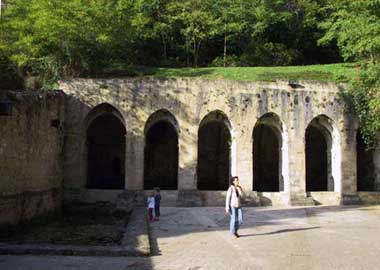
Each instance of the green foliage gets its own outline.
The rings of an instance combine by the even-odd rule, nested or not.
[[[255,1],[256,3],[252,9],[251,14],[253,15],[252,30],[252,38],[248,44],[248,49],[245,53],[244,56],[249,65],[278,65],[301,64],[310,64],[321,63],[321,61],[336,62],[340,60],[336,53],[334,53],[334,46],[326,47],[317,47],[317,40],[323,36],[324,32],[318,27],[320,22],[324,21],[326,14],[323,9],[326,4],[324,0],[298,0],[294,1],[282,0],[267,0],[265,1]]]
[[[343,57],[347,60],[368,60],[378,64],[380,57],[380,0],[368,0],[352,1],[348,0],[334,1],[331,0],[329,5],[326,8],[330,13],[329,19],[320,23],[321,27],[326,30],[326,34],[318,41],[322,44],[327,44],[332,41],[336,41],[338,46],[340,49]]]
[[[273,43],[269,42],[267,43],[263,43],[258,46],[253,46],[248,47],[246,52],[241,57],[241,61],[244,65],[248,66],[253,65],[276,66],[285,66],[289,65],[293,63],[297,57],[297,51],[292,49],[288,49],[284,44],[280,43]]]
[[[18,73],[18,70],[16,65],[10,61],[10,59],[4,55],[4,54],[0,49],[0,82],[1,82],[0,86],[0,90],[9,90],[22,89],[23,87],[23,83],[22,79]]]
[[[370,148],[375,148],[380,146],[380,65],[371,63],[362,67],[362,69],[358,77],[352,81],[352,85],[348,93],[360,122],[360,129],[366,145]]]
[[[346,94],[352,104],[354,109],[360,120],[360,129],[368,148],[380,147],[380,0],[371,0],[351,1],[347,0],[335,1],[330,0],[326,8],[327,12],[330,14],[329,19],[321,23],[321,27],[326,30],[325,36],[319,40],[321,44],[327,44],[331,42],[336,42],[340,50],[343,57],[347,60],[361,61],[361,71],[358,76],[352,79],[351,88]]]
[[[189,65],[189,52],[191,52],[193,59],[193,66],[197,67],[198,65],[199,54],[202,44],[208,40],[214,38],[218,31],[217,26],[218,28],[219,18],[212,11],[212,1],[198,0],[186,0],[182,1],[172,1],[169,8],[169,12],[173,15],[171,19],[180,26],[179,32],[185,41],[184,47],[185,47],[187,65]]]
[[[240,60],[236,55],[226,55],[226,57],[217,57],[213,60],[209,66],[212,67],[238,67],[243,65]]]
[[[97,0],[93,1],[79,0],[58,1],[44,0],[10,0],[4,13],[3,24],[3,29],[7,29],[3,35],[2,47],[12,60],[25,72],[27,76],[39,74],[43,81],[50,83],[62,77],[73,76],[89,73],[95,73],[112,59],[114,54],[121,49],[117,47],[121,42],[115,38],[125,32],[125,18],[128,13],[128,1],[117,1]]]
[[[324,32],[317,25],[324,20],[326,0],[171,0],[9,0],[2,19],[2,32],[0,44],[1,49],[25,77],[38,75],[43,85],[53,85],[58,79],[73,76],[98,76],[117,66],[131,67],[136,66],[194,66],[221,65],[219,59],[223,59],[222,65],[277,65],[324,63],[338,60],[339,56],[334,46],[318,47],[317,42]]]

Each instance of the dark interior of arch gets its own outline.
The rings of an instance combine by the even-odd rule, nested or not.
[[[261,192],[276,192],[280,191],[279,174],[279,142],[275,132],[267,125],[261,124],[256,126],[253,133],[253,190]]]
[[[324,134],[317,128],[311,125],[310,124],[306,130],[305,144],[306,164],[306,191],[310,192],[313,191],[328,191],[328,164],[327,147],[327,143]]]
[[[373,157],[373,152],[370,150],[366,150],[366,145],[364,140],[360,132],[358,131],[356,141],[357,139],[357,191],[375,191],[376,187],[375,186],[374,166]]]
[[[87,145],[88,149],[87,154],[87,182],[88,188],[101,189],[124,189],[125,167],[125,128],[121,121],[117,117],[110,113],[106,113],[96,118],[90,125],[87,130]]]
[[[146,141],[144,157],[144,189],[152,189],[156,187],[159,187],[164,190],[173,190],[177,189],[178,177],[178,136],[176,130],[169,122],[164,121],[160,121],[150,127],[146,134]]]
[[[198,190],[225,190],[229,187],[230,169],[230,152],[231,138],[229,130],[224,123],[216,121],[211,121],[201,126],[198,132],[198,147],[197,182]]]

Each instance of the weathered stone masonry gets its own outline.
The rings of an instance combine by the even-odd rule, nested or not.
[[[64,183],[66,200],[79,200],[90,201],[115,199],[124,189],[114,190],[88,189],[88,138],[87,130],[92,121],[103,114],[114,115],[125,125],[125,147],[124,186],[125,194],[143,194],[144,186],[144,150],[147,134],[151,127],[159,123],[168,123],[155,130],[174,130],[178,136],[178,181],[168,185],[177,189],[162,191],[167,204],[202,205],[220,205],[224,198],[224,191],[200,190],[197,182],[198,142],[199,130],[203,123],[222,123],[228,130],[230,134],[225,134],[223,127],[213,124],[208,134],[217,134],[219,143],[215,143],[207,157],[211,165],[216,163],[215,172],[223,178],[226,173],[221,165],[226,159],[215,159],[217,151],[222,158],[229,152],[229,175],[239,175],[244,188],[248,191],[248,202],[254,204],[289,205],[314,203],[339,204],[345,201],[356,200],[358,195],[364,199],[368,198],[368,194],[357,193],[356,146],[356,137],[358,126],[355,116],[347,112],[343,103],[338,94],[339,90],[337,85],[328,83],[301,83],[295,87],[285,82],[257,83],[192,79],[164,79],[145,78],[141,79],[75,79],[61,82],[61,88],[67,95],[65,107],[66,113],[65,130]],[[254,184],[270,173],[266,167],[273,168],[272,179],[278,177],[278,182],[270,185],[260,184],[261,192],[257,192]],[[318,147],[305,146],[306,140],[311,145],[316,139],[324,141],[326,153],[320,158],[314,153]],[[253,138],[275,142],[275,147],[265,148],[265,141],[254,145]],[[326,180],[325,184],[306,183],[306,175],[311,178]],[[164,163],[174,176],[173,161]],[[279,148],[276,162],[271,162],[270,157],[276,154],[276,147]],[[326,167],[325,175],[318,172],[318,166]],[[228,139],[230,148],[226,150],[222,140]],[[253,163],[255,155],[259,155],[262,161]],[[119,154],[114,153],[116,162],[120,160]],[[159,136],[151,138],[161,144],[166,142],[158,142]],[[322,159],[325,165],[320,165],[318,159]],[[155,149],[166,149],[165,146],[159,146]],[[224,181],[215,180],[222,186]],[[205,141],[210,140],[207,134]],[[161,173],[157,170],[158,179]],[[307,129],[309,136],[305,138]]]
[[[263,83],[203,80],[199,79],[76,79],[60,83],[63,91],[47,92],[0,91],[0,224],[15,224],[62,209],[62,194],[66,202],[76,200],[88,202],[113,201],[124,207],[131,207],[131,202],[144,203],[144,197],[155,185],[163,188],[163,203],[167,205],[223,205],[229,175],[238,175],[248,195],[247,205],[274,205],[363,203],[380,203],[380,151],[365,151],[355,116],[346,111],[335,84],[301,83],[296,87],[289,86],[287,82]],[[12,113],[4,115],[4,102],[12,105]]]
[[[12,107],[10,114],[0,114],[0,225],[12,225],[22,222],[60,210],[62,203],[62,169],[63,139],[61,130],[64,119],[64,95],[61,91],[47,92],[29,92],[1,91],[0,96],[0,103],[10,103]]]

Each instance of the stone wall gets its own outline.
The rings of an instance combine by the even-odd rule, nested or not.
[[[10,114],[0,116],[0,225],[13,225],[59,210],[62,202],[62,151],[63,147],[62,124],[64,120],[64,94],[60,91],[49,92],[45,93],[39,92],[29,92],[1,91],[0,96],[0,103],[9,103],[12,108]]]
[[[356,196],[356,132],[358,124],[354,115],[348,113],[338,94],[339,90],[337,84],[300,82],[296,86],[283,82],[270,82],[264,83],[186,78],[170,79],[140,78],[138,79],[78,79],[62,81],[60,87],[67,94],[66,103],[64,181],[66,199],[83,198],[83,194],[100,191],[89,191],[86,187],[87,172],[86,129],[93,118],[92,114],[103,104],[109,104],[119,114],[126,128],[126,138],[125,189],[130,191],[143,189],[145,131],[148,118],[157,111],[169,112],[175,119],[179,139],[178,194],[190,194],[197,189],[197,162],[198,130],[201,122],[209,113],[218,111],[228,119],[226,125],[232,135],[230,174],[238,175],[252,202],[262,201],[264,205],[307,204],[309,200],[306,193],[305,174],[305,131],[312,120],[323,127],[329,135],[329,145],[331,164],[328,174],[332,184],[332,190],[323,194],[315,193],[318,203],[328,202],[342,203],[344,196]],[[281,191],[273,193],[253,191],[253,131],[257,123],[266,124],[278,134],[281,146],[279,159],[280,165]],[[200,200],[216,200],[217,193],[223,196],[223,192],[200,192]],[[182,198],[176,197],[177,203]]]

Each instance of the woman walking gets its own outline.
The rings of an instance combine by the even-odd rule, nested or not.
[[[237,239],[239,236],[238,231],[239,227],[242,223],[242,216],[241,199],[244,194],[243,190],[239,183],[239,177],[235,176],[231,178],[231,185],[227,191],[226,202],[226,211],[230,216],[230,230],[231,234],[235,236]]]

